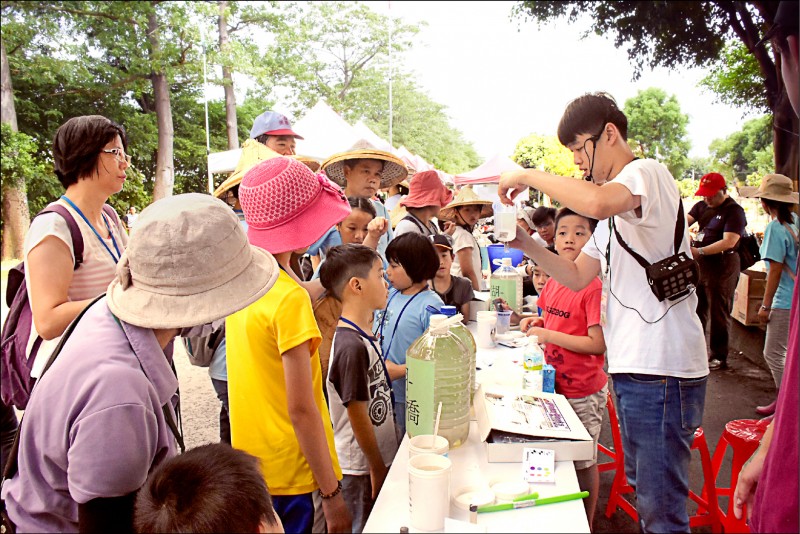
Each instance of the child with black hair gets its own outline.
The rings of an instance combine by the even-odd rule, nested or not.
[[[439,296],[446,305],[455,306],[458,312],[464,316],[463,322],[468,324],[470,313],[470,303],[474,297],[473,287],[469,279],[451,274],[451,267],[454,261],[453,240],[444,233],[429,237],[436,248],[439,257],[440,265],[435,277],[431,282],[431,287]]]
[[[543,318],[522,319],[521,330],[529,335],[537,335],[539,342],[545,344],[545,361],[556,369],[556,392],[565,396],[595,442],[595,453],[593,459],[574,462],[580,488],[590,492],[590,497],[584,501],[588,520],[591,528],[599,490],[599,475],[596,463],[596,447],[606,406],[607,378],[603,368],[606,345],[600,321],[600,305],[602,286],[599,278],[595,278],[588,286],[579,291],[573,291],[553,278],[549,278],[541,291],[538,304],[543,311]],[[558,254],[572,261],[576,259],[594,231],[597,221],[578,214],[567,208],[561,208],[555,219],[555,247]]]
[[[139,533],[160,533],[273,532],[280,533],[284,532],[282,524],[274,510],[266,483],[261,473],[259,460],[246,452],[232,448],[227,444],[218,443],[202,445],[166,461],[151,473],[142,489],[137,494],[134,519],[135,531]]]
[[[364,245],[349,244],[331,247],[319,275],[325,290],[342,302],[342,310],[333,339],[330,364],[326,384],[337,452],[343,474],[342,493],[351,515],[353,532],[361,533],[398,448],[391,394],[391,382],[376,339],[369,333],[374,312],[385,307],[388,293],[383,273],[382,259],[376,251]]]
[[[392,286],[385,309],[377,313],[374,323],[374,331],[380,341],[382,350],[391,379],[394,396],[395,419],[402,432],[405,433],[405,399],[406,351],[415,340],[421,336],[428,327],[432,312],[427,307],[439,308],[444,304],[437,294],[428,287],[428,282],[434,278],[439,267],[439,259],[434,246],[429,239],[417,233],[411,232],[401,235],[392,240],[386,250],[386,258],[389,263],[387,275]]]

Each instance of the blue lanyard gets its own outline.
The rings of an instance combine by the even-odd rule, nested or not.
[[[389,387],[391,394],[391,400],[393,406],[394,404],[394,393],[391,387],[392,381],[385,363],[382,353],[375,344],[375,340],[374,336],[369,335],[356,324],[340,315],[339,320],[353,327],[360,336],[368,341],[378,356],[382,366],[388,387]]]
[[[88,220],[81,210],[64,194],[60,198],[67,202],[81,217],[90,227],[100,242],[111,256],[115,264],[119,261],[121,254],[113,234],[104,214],[101,211],[101,216],[106,226],[115,249],[117,253],[117,256],[114,255],[103,238],[100,235],[94,227]]]
[[[388,358],[393,341],[402,316],[405,310],[418,295],[427,290],[427,288],[423,288],[416,292],[403,307],[400,312],[395,323],[391,338],[384,355],[383,356],[384,360]],[[378,335],[382,344],[384,339],[383,332],[384,325],[392,299],[401,292],[397,291],[389,300],[383,314],[378,330]]]

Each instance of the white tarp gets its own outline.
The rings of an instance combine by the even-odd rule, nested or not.
[[[296,154],[314,158],[321,162],[336,153],[346,151],[363,137],[338,114],[321,99],[299,120],[293,124],[293,130],[305,138],[301,140],[297,139]]]

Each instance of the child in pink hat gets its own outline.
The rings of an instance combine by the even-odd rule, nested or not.
[[[313,492],[319,491],[329,533],[350,531],[351,519],[341,494],[341,475],[329,413],[324,396],[318,348],[321,341],[320,331],[315,320],[309,295],[292,275],[289,263],[292,252],[301,253],[327,230],[350,214],[350,207],[341,189],[323,175],[316,175],[302,163],[289,157],[277,157],[258,164],[246,173],[240,185],[239,198],[248,227],[250,243],[273,253],[282,270],[269,298],[262,298],[240,312],[226,318],[226,335],[230,418],[232,445],[259,458],[263,475],[272,494],[274,508],[288,532],[311,532],[314,518]]]
[[[395,229],[395,237],[408,232],[414,232],[426,236],[440,234],[439,228],[431,221],[438,216],[440,210],[452,200],[453,194],[444,184],[435,170],[416,173],[411,180],[408,196],[399,203],[407,209],[408,215],[399,222]]]

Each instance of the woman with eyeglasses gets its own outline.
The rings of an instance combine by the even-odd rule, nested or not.
[[[24,254],[26,282],[33,318],[29,348],[37,335],[43,340],[34,361],[31,376],[37,378],[66,327],[92,299],[103,293],[115,275],[116,265],[128,242],[128,237],[118,216],[112,207],[106,204],[109,197],[122,191],[131,157],[126,154],[127,138],[123,127],[102,116],[92,115],[72,118],[58,128],[53,143],[54,170],[66,192],[47,207],[61,211],[42,213],[34,218],[26,236]],[[65,215],[75,221],[83,242],[82,262],[78,265],[70,226]]]

